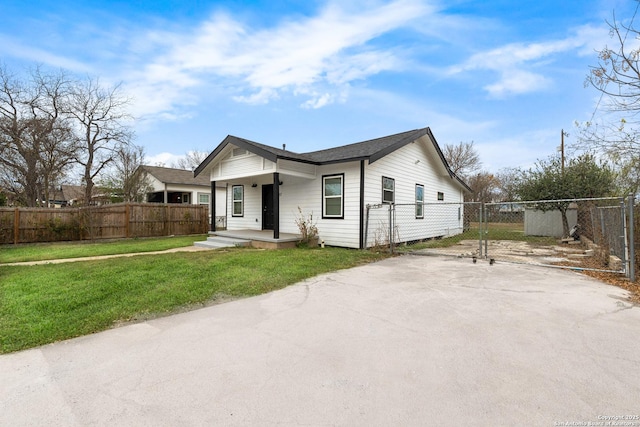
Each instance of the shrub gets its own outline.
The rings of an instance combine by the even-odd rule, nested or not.
[[[313,213],[305,215],[300,207],[298,207],[298,215],[296,218],[295,222],[300,232],[301,238],[299,243],[303,244],[308,245],[312,242],[317,240],[318,236],[318,230],[316,225],[313,219]]]

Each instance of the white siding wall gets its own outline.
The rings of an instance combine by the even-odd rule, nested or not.
[[[463,228],[463,212],[458,210],[460,205],[451,203],[462,203],[463,193],[459,186],[445,171],[435,151],[429,152],[424,145],[417,142],[407,145],[366,167],[366,181],[365,204],[382,204],[382,176],[395,179],[395,205],[415,204],[415,190],[416,184],[424,185],[424,199],[425,207],[423,219],[415,219],[415,206],[396,206],[396,228],[393,232],[395,241],[408,241],[461,233]],[[372,219],[369,225],[367,244],[372,245],[377,236],[381,241],[389,237],[388,220],[387,209],[372,211]],[[437,201],[438,192],[444,193],[444,201]]]
[[[287,185],[287,178],[283,177],[284,184],[281,188],[280,211],[280,231],[288,233],[300,233],[294,221],[299,216],[298,207],[302,209],[304,215],[313,214],[313,219],[318,228],[320,238],[328,245],[355,248],[359,248],[360,166],[360,162],[350,162],[319,167],[316,178],[312,180],[297,180],[295,184]],[[322,219],[322,176],[344,173],[344,219]]]
[[[216,187],[216,209],[215,216],[219,217],[222,216],[226,216],[227,211],[227,207],[226,194],[227,192],[225,187]],[[209,207],[211,210],[210,188],[208,192],[201,191],[197,194],[209,194]],[[199,199],[198,202],[199,205]]]
[[[365,204],[379,204],[382,200],[382,175],[395,180],[395,204],[415,204],[415,184],[424,184],[425,219],[416,219],[414,206],[404,208],[406,216],[398,219],[399,227],[396,231],[402,241],[407,241],[460,233],[463,227],[463,211],[458,215],[460,205],[447,203],[462,203],[463,193],[458,183],[449,177],[434,149],[427,143],[416,142],[407,145],[370,165],[365,163]],[[320,238],[328,245],[358,248],[360,241],[360,161],[348,162],[322,166],[303,165],[285,161],[278,168],[283,184],[280,188],[280,232],[299,234],[295,221],[301,208],[304,215],[312,214],[319,231]],[[262,184],[270,184],[275,167],[273,163],[253,154],[236,158],[227,158],[220,163],[220,168],[213,167],[212,180],[229,179],[226,201],[228,229],[262,229]],[[322,219],[322,176],[344,174],[344,219]],[[232,185],[244,185],[244,216],[232,217]],[[368,245],[372,245],[375,229],[369,228]],[[444,192],[444,202],[437,201],[437,192]],[[243,174],[254,175],[248,178],[239,177]],[[388,214],[381,219],[388,222]],[[385,226],[372,224],[374,228]]]
[[[304,177],[311,178],[315,177],[317,169],[317,166],[311,164],[296,162],[288,160],[278,160],[278,172]]]
[[[256,187],[252,187],[252,179],[241,179],[229,184],[227,190],[226,206],[227,212],[227,228],[231,230],[245,229],[258,230],[262,230],[262,189],[260,185]],[[233,185],[244,185],[244,212],[242,217],[237,217],[233,216],[232,195],[232,189]]]
[[[153,190],[153,192],[164,191],[165,187],[164,183],[160,181],[156,178],[153,176],[149,174],[147,174],[147,178]]]
[[[243,156],[226,158],[212,169],[211,178],[213,180],[226,180],[254,175],[258,175],[262,173],[267,173],[270,171],[275,171],[275,165],[274,163],[254,154],[241,155]]]

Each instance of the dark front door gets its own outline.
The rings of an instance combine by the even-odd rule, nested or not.
[[[262,185],[262,230],[274,230],[274,203],[273,184]]]

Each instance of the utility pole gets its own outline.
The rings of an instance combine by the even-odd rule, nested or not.
[[[564,177],[565,162],[565,159],[564,142],[565,133],[563,129],[561,129],[561,144],[560,148],[561,154],[561,172]]]

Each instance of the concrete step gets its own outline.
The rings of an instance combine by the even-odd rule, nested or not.
[[[238,247],[243,247],[251,245],[251,240],[218,236],[213,236],[207,237],[207,241],[194,242],[194,246],[200,247],[213,248]]]

